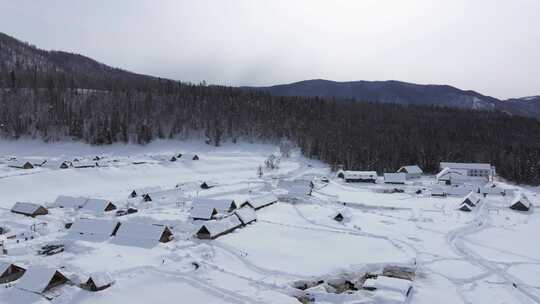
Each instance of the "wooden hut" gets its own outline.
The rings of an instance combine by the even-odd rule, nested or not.
[[[95,292],[103,290],[109,288],[114,282],[110,274],[106,273],[92,273],[86,277],[83,281],[79,283],[79,287],[85,290]]]
[[[194,205],[191,210],[190,215],[193,220],[210,220],[214,218],[219,213],[216,208],[211,206],[205,205]]]
[[[231,232],[237,228],[242,226],[242,222],[240,220],[237,216],[233,215],[219,220],[211,221],[207,222],[200,227],[196,234],[197,238],[202,239],[214,239],[218,237]]]
[[[531,206],[530,202],[526,196],[520,193],[513,199],[510,205],[510,209],[518,211],[529,211]]]
[[[462,201],[462,202],[460,203],[465,204],[471,207],[475,207],[480,201],[480,197],[479,199],[473,192],[470,192]]]
[[[423,172],[423,170],[417,165],[406,165],[408,166],[403,166],[398,169],[397,172],[398,173],[404,173],[406,174],[406,178],[409,179],[419,178],[422,176]]]
[[[8,263],[0,262],[0,284],[2,284],[14,281],[20,278],[24,274],[26,270],[25,269],[14,264]]]
[[[44,206],[36,204],[25,202],[18,202],[12,207],[11,212],[28,216],[33,217],[40,215],[44,215],[48,214],[48,211]]]
[[[344,219],[344,215],[341,213],[337,213],[333,218],[334,220],[338,222],[342,222]]]
[[[20,161],[7,165],[10,167],[20,169],[34,169],[35,166],[32,163],[28,161]]]
[[[62,285],[68,282],[68,280],[66,276],[60,272],[54,269],[41,266],[36,266],[28,269],[24,274],[21,279],[17,282],[16,287],[20,289],[32,292],[39,294],[42,294],[51,289]]]
[[[251,198],[245,201],[241,206],[241,207],[248,206],[256,210],[266,207],[275,203],[278,201],[278,198],[274,195],[270,193],[268,194],[262,195]]]
[[[125,222],[120,225],[112,241],[113,243],[121,245],[138,247],[149,248],[155,247],[159,243],[167,243],[173,239],[173,234],[169,227],[165,225],[160,225],[132,222]]]
[[[111,202],[111,201],[103,199],[93,199],[91,198],[86,200],[85,204],[81,207],[81,209],[95,212],[105,212],[112,211],[117,209],[116,205]]]
[[[192,204],[195,208],[195,206],[208,206],[214,208],[220,213],[229,213],[233,211],[239,207],[235,200],[229,199],[211,199],[203,197],[198,197],[194,199],[193,200]]]

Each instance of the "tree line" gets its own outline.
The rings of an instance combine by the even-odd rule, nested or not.
[[[236,142],[240,141],[277,143],[287,138],[297,145],[305,156],[326,162],[334,169],[338,168],[392,172],[402,165],[418,164],[427,172],[437,172],[440,161],[490,162],[496,166],[499,175],[517,183],[540,184],[540,121],[496,112],[462,110],[449,108],[393,105],[330,99],[272,96],[264,92],[226,87],[189,84],[156,78],[92,75],[40,69],[0,69],[0,137],[5,138],[35,137],[50,141],[73,139],[97,145],[125,142],[145,144],[157,138],[178,139],[202,138],[210,144],[218,146],[225,141]]]

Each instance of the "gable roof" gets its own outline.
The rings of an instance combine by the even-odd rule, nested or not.
[[[511,206],[513,206],[520,203],[527,208],[530,208],[531,204],[527,197],[522,193],[518,193],[513,199],[511,203]]]
[[[168,227],[159,225],[140,223],[126,222],[122,223],[116,233],[113,243],[121,245],[140,247],[147,248],[151,248],[158,244],[162,235],[166,230],[170,231]]]
[[[254,209],[248,206],[235,210],[234,214],[236,215],[243,225],[244,225],[248,224],[257,220],[257,217]]]
[[[16,286],[17,288],[37,293],[43,293],[46,289],[52,279],[57,272],[57,270],[55,269],[42,266],[33,266],[26,270],[25,274],[22,277],[17,283]]]
[[[40,208],[47,209],[41,205],[36,204],[27,202],[16,202],[14,206],[12,207],[11,211],[15,213],[25,214],[26,215],[32,215],[39,211]]]
[[[310,195],[312,191],[312,182],[308,180],[303,180],[297,179],[299,180],[279,180],[278,185],[278,187],[287,190],[290,196],[301,196]]]
[[[116,209],[116,206],[109,201],[108,200],[100,199],[94,199],[90,198],[86,202],[82,207],[82,209],[88,210],[96,212],[104,212],[109,205],[111,205],[115,208],[112,209]]]
[[[4,274],[13,264],[11,263],[4,262],[0,261],[0,276]]]
[[[406,173],[415,174],[423,174],[423,170],[417,165],[406,165],[408,166],[403,166],[397,171],[400,172],[405,171]]]
[[[475,206],[480,200],[473,192],[470,192],[467,196],[466,195],[462,201],[463,205],[464,204],[470,205],[471,207]],[[470,204],[469,203],[470,201]],[[471,205],[472,203],[472,206]]]
[[[248,204],[254,208],[257,209],[267,206],[274,203],[278,201],[278,199],[274,194],[270,193],[268,194],[262,195],[250,198],[243,204],[242,205]]]
[[[445,162],[441,162],[440,164],[440,168],[450,168],[454,169],[471,170],[491,170],[491,164],[487,163],[463,163]]]
[[[83,207],[88,199],[89,198],[83,197],[77,197],[61,195],[59,196],[58,196],[54,203],[54,206],[62,208],[71,208],[78,209]]]
[[[218,212],[216,208],[209,205],[194,205],[191,210],[190,212],[191,218],[196,219],[201,219],[210,220],[214,214]]]
[[[233,230],[241,226],[242,224],[239,218],[235,215],[218,220],[209,221],[202,225],[199,231],[205,228],[210,234],[211,239],[221,235]]]
[[[238,208],[238,206],[234,200],[230,199],[212,199],[204,197],[198,197],[193,199],[192,204],[194,207],[197,206],[204,206],[216,208],[216,210],[222,213],[228,213],[230,209],[234,209]]]
[[[74,240],[78,240],[93,241],[97,242],[104,241],[111,237],[115,231],[119,223],[115,221],[106,220],[84,219],[80,219],[73,223],[68,232],[67,238]]]

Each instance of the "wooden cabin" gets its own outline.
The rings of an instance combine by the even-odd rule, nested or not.
[[[0,284],[3,284],[11,282],[16,280],[23,276],[26,270],[25,269],[14,264],[8,263],[0,262]]]
[[[405,173],[407,179],[411,179],[420,178],[423,174],[423,170],[417,165],[406,165],[408,166],[403,166],[398,169],[397,172],[398,173]]]
[[[241,207],[248,206],[256,210],[266,207],[275,203],[279,200],[278,199],[275,195],[271,194],[267,194],[259,196],[254,197],[247,200],[241,205]]]
[[[16,283],[16,288],[32,292],[39,294],[42,294],[51,289],[63,285],[69,281],[65,275],[58,271],[54,269],[41,266],[37,266],[28,268],[20,280]]]
[[[530,202],[526,196],[520,193],[513,199],[510,205],[510,209],[518,211],[529,211],[531,207],[531,203]]]
[[[36,204],[25,202],[18,202],[12,207],[11,212],[18,214],[21,214],[27,216],[34,217],[40,215],[44,215],[48,214],[48,211],[44,206]]]

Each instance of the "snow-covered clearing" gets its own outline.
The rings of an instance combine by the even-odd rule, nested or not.
[[[509,198],[490,194],[470,213],[459,211],[460,197],[435,198],[417,189],[430,189],[435,179],[427,176],[404,185],[364,184],[348,184],[335,177],[326,165],[294,154],[281,160],[279,169],[271,170],[264,169],[263,176],[258,176],[258,169],[269,155],[278,151],[275,146],[256,144],[227,144],[216,148],[197,142],[160,141],[145,146],[119,145],[94,147],[77,143],[46,144],[28,140],[0,143],[0,228],[7,230],[2,236],[8,253],[0,256],[0,263],[13,263],[25,268],[42,265],[57,269],[68,276],[108,272],[114,280],[112,286],[100,292],[89,292],[70,284],[48,291],[52,303],[230,303],[300,303],[298,299],[313,299],[317,303],[384,303],[395,295],[352,288],[340,294],[335,288],[345,281],[360,282],[366,273],[379,273],[388,265],[412,268],[416,273],[408,303],[540,303],[540,246],[534,237],[540,229],[540,216],[533,207],[530,212],[516,212],[508,208]],[[256,211],[257,221],[212,240],[201,240],[193,236],[204,222],[190,220],[192,197],[234,200],[241,203],[252,196],[275,192],[280,198],[279,202]],[[126,227],[133,224],[159,230],[166,225],[174,235],[174,240],[165,243],[142,241],[128,231],[120,243],[117,235],[78,241],[65,226],[82,218],[100,219],[114,227],[117,221]],[[115,217],[116,211],[98,212],[55,207],[54,202],[58,195],[80,196],[107,199],[119,209],[136,208],[139,212]],[[0,303],[25,304],[48,300],[17,288],[15,280],[0,289]],[[290,198],[277,184],[279,179],[304,179],[315,181],[312,196]],[[15,202],[31,202],[48,207],[50,213],[33,218],[9,212]],[[26,170],[9,167],[12,158],[37,163],[47,159],[46,165]],[[159,186],[161,190],[150,194],[152,201],[145,203],[141,197],[129,197],[132,190]],[[57,164],[75,159],[80,162],[99,163],[97,167],[60,169]],[[47,244],[62,244],[64,251],[51,255],[37,254]],[[530,187],[522,189],[534,206],[538,206],[540,189]],[[319,282],[326,282],[303,290],[293,287],[300,282]],[[199,155],[199,160],[180,158],[173,162],[170,157],[186,153]],[[200,186],[204,181],[213,186],[205,191]],[[393,188],[403,189],[404,193],[386,193]],[[339,222],[333,219],[339,212],[345,218]]]

